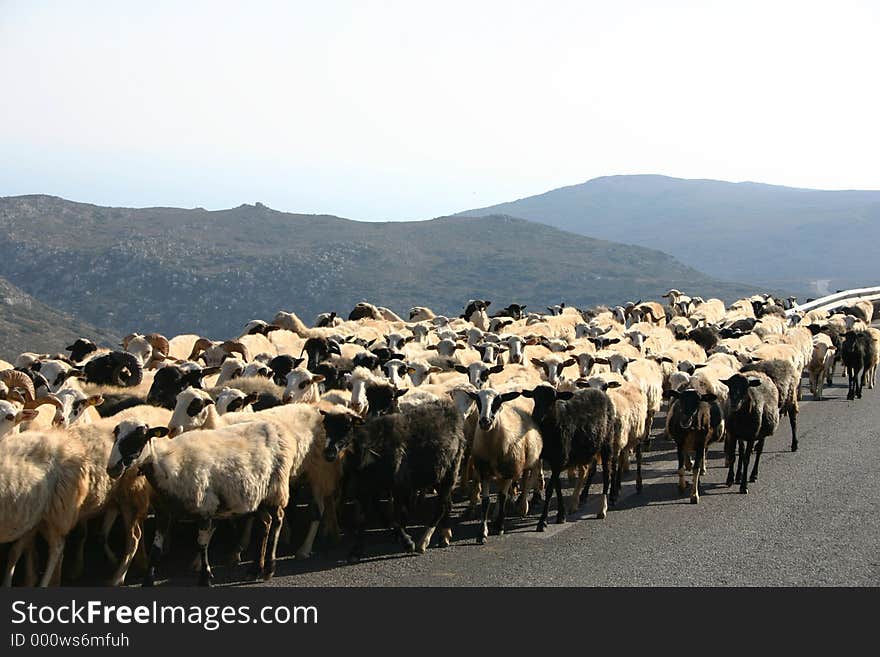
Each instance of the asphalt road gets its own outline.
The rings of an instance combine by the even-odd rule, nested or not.
[[[504,537],[491,536],[485,546],[476,545],[477,521],[463,522],[455,527],[453,544],[447,548],[431,547],[425,555],[403,555],[385,530],[371,532],[364,561],[353,566],[346,563],[348,540],[305,562],[283,557],[269,586],[478,586],[701,585],[734,586],[835,585],[880,585],[880,491],[876,475],[880,452],[876,390],[866,390],[862,400],[847,402],[840,375],[822,402],[803,401],[799,418],[799,452],[789,452],[790,432],[787,417],[765,447],[759,481],[751,485],[747,496],[738,493],[738,487],[726,488],[723,456],[717,448],[712,455],[700,504],[694,505],[678,494],[675,453],[670,442],[654,440],[655,450],[646,455],[644,491],[637,495],[632,476],[624,481],[621,498],[604,521],[595,518],[598,496],[593,493],[581,512],[562,525],[551,524],[545,533],[535,533],[536,515],[512,521]],[[236,582],[242,567],[226,571],[218,567],[218,581]]]

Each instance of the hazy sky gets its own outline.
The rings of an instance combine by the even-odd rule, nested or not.
[[[828,188],[880,188],[880,70],[880,2],[745,1],[491,2],[332,2],[163,2],[0,0],[0,195],[47,193],[100,204],[226,207],[259,201],[281,210],[330,213],[357,219],[420,219],[510,200],[608,174],[647,173]]]

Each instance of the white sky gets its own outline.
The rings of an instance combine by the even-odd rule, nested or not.
[[[880,188],[880,83],[880,2],[683,1],[519,2],[512,1],[380,2],[163,2],[0,0],[0,195],[47,193],[99,204],[222,208],[260,201],[279,210],[323,212],[359,219],[420,219],[510,200],[603,175],[648,173],[825,188]]]

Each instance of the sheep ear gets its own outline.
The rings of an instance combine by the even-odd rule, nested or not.
[[[328,416],[328,411],[323,410],[319,409],[319,413],[323,416]]]
[[[544,363],[540,360],[536,358],[531,358],[530,361],[535,367],[542,368]]]
[[[147,435],[148,438],[159,437],[163,437],[168,435],[169,431],[168,427],[163,427],[154,427],[148,430]]]
[[[513,392],[504,393],[499,396],[502,402],[510,401],[517,398],[521,396],[521,391],[511,391]]]
[[[710,393],[706,393],[706,394],[701,395],[701,400],[704,401],[708,402],[712,402],[717,400],[717,396],[714,394]]]
[[[632,363],[636,361],[638,359],[634,358],[629,358],[628,361],[628,363]]]
[[[563,362],[562,365],[563,368],[572,366],[578,363],[576,358],[569,358]]]
[[[594,363],[599,364],[608,365],[609,363],[610,362],[606,359],[608,358],[601,357],[597,357],[599,358],[594,358]]]
[[[464,366],[460,365],[455,365],[455,370],[460,373],[464,374],[468,374],[469,372],[468,368]]]
[[[466,349],[466,346],[461,344],[456,344],[455,347],[456,350],[461,350]]]
[[[619,343],[621,339],[617,338],[611,338],[606,340],[606,344],[612,344]]]
[[[432,344],[425,347],[426,350],[436,351],[438,349],[437,345]]]
[[[442,368],[436,366],[432,366],[428,369],[428,373],[439,373],[443,371]]]
[[[524,389],[526,390],[522,390],[521,395],[522,396],[526,398],[534,398],[534,391],[532,390]]]
[[[35,409],[26,409],[18,412],[15,416],[14,424],[17,424],[21,422],[33,420],[37,418],[39,414],[39,411]]]
[[[621,383],[618,381],[611,380],[613,381],[606,382],[608,383],[604,385],[606,389],[611,388],[617,388],[621,386]]]
[[[252,392],[247,394],[244,398],[242,402],[242,407],[255,403],[259,398],[259,394],[255,392]]]
[[[504,370],[504,365],[502,364],[503,365],[498,365],[491,367],[488,371],[493,374],[501,373],[500,372]]]
[[[750,387],[756,387],[761,385],[761,380],[757,378],[749,378],[748,381]]]
[[[591,386],[590,385],[589,381],[583,379],[579,379],[575,381],[575,385],[579,388],[588,388]]]
[[[557,399],[564,401],[570,400],[575,394],[571,391],[563,391],[557,393]]]
[[[669,389],[662,392],[662,396],[664,399],[677,398],[681,395],[678,390]]]
[[[316,383],[321,383],[325,381],[326,379],[324,375],[316,375],[312,377],[311,381],[313,384]]]
[[[400,389],[396,391],[395,392],[395,398],[401,397],[407,393],[409,389],[407,388],[405,389]]]
[[[468,396],[468,397],[474,401],[478,401],[479,395],[475,392],[471,390],[465,390],[465,392]]]
[[[93,406],[98,406],[104,403],[104,399],[102,395],[98,394],[99,395],[94,395],[89,397],[87,401],[88,405]]]

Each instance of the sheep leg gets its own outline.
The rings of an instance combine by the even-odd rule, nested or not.
[[[280,531],[284,521],[285,511],[282,506],[277,506],[271,516],[272,516],[271,531],[269,538],[268,553],[268,557],[262,570],[262,577],[264,581],[270,579],[274,576],[276,565],[276,558],[277,548]]]
[[[597,514],[597,519],[603,519],[607,516],[608,502],[608,495],[612,469],[610,444],[602,446],[601,455],[603,466],[603,489],[599,512]]]
[[[337,543],[340,539],[339,515],[341,511],[341,498],[337,493],[326,496],[324,500],[325,509],[329,509],[332,511],[323,515],[323,529],[321,534],[329,543]]]
[[[477,539],[478,544],[485,544],[489,534],[488,527],[488,518],[490,506],[489,487],[489,478],[483,478],[481,483],[482,503],[482,520],[481,531]]]
[[[70,581],[75,581],[81,576],[84,569],[85,551],[85,547],[88,534],[88,526],[87,521],[82,521],[76,524],[74,529],[68,536],[68,538],[73,538],[75,543],[73,551],[74,557],[73,562],[68,575]]]
[[[147,587],[154,587],[158,565],[161,559],[165,542],[165,538],[170,531],[171,525],[171,518],[157,515],[156,520],[156,526],[152,543],[149,553],[149,562],[146,574],[144,576],[142,586]]]
[[[260,577],[265,572],[266,564],[266,558],[268,551],[269,537],[273,523],[273,515],[267,507],[261,505],[255,514],[259,520],[262,527],[262,531],[259,546],[259,552],[255,564],[254,572],[256,577]]]
[[[358,563],[362,557],[364,548],[365,538],[366,517],[371,507],[371,499],[367,494],[358,499],[358,513],[356,517],[356,525],[354,533],[355,537],[355,542],[348,556],[349,563]]]
[[[637,471],[636,476],[636,492],[641,493],[643,488],[642,471],[642,445],[641,440],[636,446],[635,452],[636,452]]]
[[[763,450],[764,442],[764,438],[758,440],[755,449],[755,461],[749,481],[752,482],[756,482],[758,478],[759,461]]]
[[[237,545],[232,554],[229,562],[234,566],[242,562],[242,554],[246,552],[251,542],[254,519],[253,514],[246,517],[244,526],[240,535]]]
[[[322,519],[324,515],[325,505],[323,496],[313,491],[313,499],[310,503],[309,510],[312,517],[307,534],[302,544],[296,553],[295,558],[300,559],[306,559],[310,557],[312,552],[312,547]]]
[[[573,514],[578,511],[580,504],[580,498],[587,472],[587,469],[582,466],[577,468],[578,474],[574,489],[569,499],[569,503],[567,509],[567,514]]]
[[[749,464],[754,445],[754,441],[748,440],[746,446],[744,455],[740,459],[742,467],[740,485],[740,494],[748,494],[748,485],[747,476]],[[742,441],[740,444],[742,449]]]
[[[699,503],[699,485],[700,475],[702,474],[706,456],[707,445],[705,443],[696,445],[696,451],[695,460],[693,468],[693,488],[691,492],[690,501],[693,505]]]
[[[537,526],[535,531],[543,532],[546,528],[550,502],[554,490],[559,479],[560,471],[554,468],[551,472],[551,477],[547,491],[545,495],[542,512]],[[559,504],[563,503],[561,497],[558,497],[557,502]]]
[[[735,482],[734,468],[734,464],[736,460],[735,455],[736,442],[728,435],[725,441],[725,451],[728,470],[728,475],[726,480],[726,484],[729,488]]]
[[[623,453],[619,453],[612,456],[611,463],[611,478],[609,500],[611,506],[615,505],[617,501],[620,488],[620,482],[622,474],[622,459]]]
[[[397,533],[399,538],[403,544],[406,552],[413,552],[415,549],[415,544],[406,529],[408,519],[409,507],[410,502],[413,496],[412,491],[405,488],[396,488],[393,493],[392,498],[395,514],[395,520],[397,527]]]
[[[437,501],[436,510],[431,522],[426,528],[424,533],[417,546],[417,550],[420,554],[426,552],[433,534],[438,526],[444,519],[448,517],[452,504],[452,492],[455,482],[455,475],[456,469],[454,468],[449,470],[440,485],[437,492]],[[449,538],[445,538],[444,546],[449,544]]]
[[[513,480],[507,479],[502,482],[497,495],[497,513],[492,532],[503,536],[505,529],[506,502]]]
[[[517,503],[517,510],[520,516],[523,517],[527,516],[529,508],[529,495],[536,479],[535,472],[539,467],[536,466],[523,473],[522,478],[521,491]]]
[[[678,470],[677,472],[679,480],[678,486],[681,495],[686,489],[685,470],[686,472],[685,463],[685,456],[684,449],[680,443],[677,448],[678,466]]]
[[[596,460],[592,461],[587,470],[586,480],[585,480],[583,489],[580,494],[579,504],[582,505],[586,502],[591,484],[596,471],[597,465]]]
[[[792,436],[791,451],[794,452],[798,450],[797,427],[797,416],[799,410],[795,402],[795,406],[789,410],[789,418]]]
[[[127,527],[125,550],[114,575],[111,581],[111,586],[119,586],[123,584],[129,567],[133,558],[137,551],[142,537],[142,531],[143,519],[140,517],[135,517],[128,511],[122,510],[123,524]]]
[[[20,557],[23,551],[26,547],[30,547],[34,534],[35,529],[21,537],[13,543],[8,552],[6,569],[3,582],[3,587],[11,587],[13,579],[15,568]]]
[[[56,530],[46,527],[43,531],[44,536],[48,544],[48,548],[46,568],[40,583],[40,587],[47,587],[51,584],[56,585],[60,583],[60,575],[65,541],[65,537],[60,535]]]
[[[738,442],[738,455],[736,471],[735,482],[740,483],[742,479],[742,469],[743,461],[745,454],[745,448],[744,441],[740,440]]]
[[[105,556],[111,564],[117,564],[119,560],[116,555],[110,547],[109,542],[109,536],[113,526],[119,514],[119,510],[115,507],[110,507],[104,514],[100,531],[100,535],[102,540],[102,545]]]
[[[199,527],[197,541],[199,547],[201,558],[201,569],[199,579],[199,586],[210,586],[213,579],[213,573],[209,561],[208,549],[214,528],[211,518],[203,518],[199,523]]]

